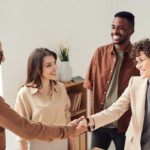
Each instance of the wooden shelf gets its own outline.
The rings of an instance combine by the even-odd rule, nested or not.
[[[71,82],[67,83],[63,83],[66,89],[68,94],[71,92],[75,91],[80,92],[82,92],[81,108],[81,109],[76,111],[71,114],[71,120],[77,119],[82,116],[88,117],[87,116],[87,89],[84,88],[83,85],[84,82]],[[88,139],[87,137],[87,133],[85,133],[83,137],[83,140],[81,136],[79,137],[80,141],[77,142],[79,142],[78,146],[80,147],[79,150],[87,150],[87,143]]]
[[[68,86],[69,87],[81,84],[83,84],[83,82],[71,82],[67,83],[63,83],[67,89]]]
[[[75,116],[82,113],[87,111],[87,109],[81,109],[74,112],[71,112],[71,117]]]

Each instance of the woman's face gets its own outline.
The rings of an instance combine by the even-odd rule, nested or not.
[[[148,77],[150,80],[150,58],[145,55],[143,51],[140,51],[140,56],[136,57],[137,64],[136,67],[140,72],[141,78],[144,79]]]
[[[42,73],[41,77],[45,79],[51,80],[55,80],[56,78],[56,71],[58,67],[56,63],[56,61],[53,55],[47,55],[49,56],[45,56],[43,60]]]

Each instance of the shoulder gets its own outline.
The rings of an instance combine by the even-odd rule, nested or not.
[[[31,94],[31,87],[29,87],[23,86],[25,87],[21,87],[18,92],[17,97],[23,97]]]
[[[136,83],[142,82],[148,79],[146,78],[147,79],[142,79],[141,76],[135,76],[133,77],[132,78],[133,82]]]
[[[4,103],[4,99],[0,96],[0,101],[3,101]]]
[[[112,43],[110,44],[108,44],[97,48],[94,54],[95,57],[100,56],[98,55],[103,54],[112,49],[113,49],[114,44]]]
[[[143,79],[142,80],[141,76],[133,76],[135,77],[131,77],[130,82],[130,83],[132,86],[133,87],[137,87],[142,85],[146,85],[148,81],[147,82],[147,78]]]
[[[113,48],[114,44],[112,42],[111,44],[103,45],[105,46],[98,47],[96,51],[100,52],[103,51],[107,51]]]
[[[63,90],[65,90],[65,85],[63,83],[59,82],[57,82],[55,86],[58,91]]]

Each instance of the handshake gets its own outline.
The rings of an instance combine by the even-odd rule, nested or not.
[[[76,128],[74,135],[73,134],[72,138],[76,138],[77,137],[81,134],[86,131],[88,131],[88,125],[86,120],[84,116],[83,116],[78,119],[73,120],[71,123],[73,123]]]

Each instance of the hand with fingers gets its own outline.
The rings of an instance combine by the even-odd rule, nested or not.
[[[78,127],[77,125],[76,129],[79,129],[83,127],[88,129],[89,132],[92,132],[93,131],[95,127],[95,123],[93,118],[91,117],[93,116],[90,116],[86,118],[79,122]]]
[[[72,138],[76,138],[77,137],[84,132],[88,130],[87,129],[86,127],[79,127],[81,128],[76,128],[76,131],[75,132],[73,136],[72,137]],[[80,122],[84,120],[85,117],[83,116],[78,119],[73,120],[72,122],[75,126],[76,127],[77,127]]]
[[[79,122],[78,127],[77,125],[76,129],[79,129],[83,127],[87,128],[88,127],[88,123],[87,123],[86,119],[83,119],[83,120]]]

